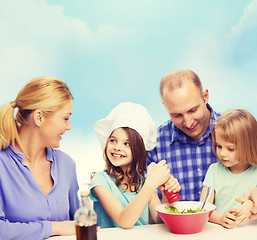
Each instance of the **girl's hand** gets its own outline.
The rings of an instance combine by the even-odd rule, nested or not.
[[[165,160],[163,160],[158,163],[157,164],[153,162],[147,167],[147,176],[146,181],[152,183],[150,184],[154,184],[154,188],[156,189],[161,185],[162,185],[169,179],[170,175],[170,171],[167,165]]]
[[[181,189],[181,187],[177,179],[175,178],[174,178],[171,174],[169,178],[163,185],[159,186],[159,189],[162,191],[167,190],[169,192],[173,192],[175,193],[180,191]]]
[[[237,213],[237,209],[230,209],[229,211],[224,214],[223,215],[220,222],[221,225],[226,228],[231,229],[235,228],[236,223],[237,219],[236,215]]]

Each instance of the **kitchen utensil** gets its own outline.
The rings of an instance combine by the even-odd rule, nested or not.
[[[171,192],[167,192],[169,191],[165,190],[163,191],[167,198],[169,203],[172,203],[177,201],[181,198],[179,194],[176,192],[177,193]]]
[[[213,188],[209,187],[207,188],[207,192],[202,206],[201,209],[204,209],[204,207],[206,203],[209,198],[212,191],[212,189]]]

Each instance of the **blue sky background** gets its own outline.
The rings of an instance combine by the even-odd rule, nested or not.
[[[84,180],[90,171],[102,168],[101,151],[92,127],[98,119],[105,117],[119,102],[130,101],[146,106],[158,126],[169,118],[159,96],[159,83],[162,76],[175,69],[191,69],[197,73],[202,81],[203,87],[209,89],[211,106],[221,112],[234,108],[245,108],[257,118],[257,0],[234,1],[230,0],[158,0],[87,0],[0,0],[0,105],[14,100],[20,88],[31,78],[42,75],[55,76],[65,80],[75,97],[71,121],[73,129],[64,137],[61,148],[72,156],[77,163],[80,182]]]

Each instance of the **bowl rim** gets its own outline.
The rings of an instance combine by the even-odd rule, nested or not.
[[[205,207],[204,208],[205,211],[201,212],[191,213],[170,213],[166,212],[165,207],[172,206],[178,207],[178,205],[182,205],[187,203],[196,205],[200,205],[197,208],[202,206],[203,202],[201,201],[176,201],[178,202],[170,203],[164,203],[157,206],[155,208],[158,213],[166,214],[171,215],[176,215],[183,216],[194,215],[208,213],[214,210],[215,210],[216,206],[214,204],[210,203],[206,203]],[[179,210],[181,211],[186,208],[184,206],[182,210]],[[193,208],[189,206],[188,208]]]

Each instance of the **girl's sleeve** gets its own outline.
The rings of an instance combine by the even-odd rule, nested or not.
[[[106,177],[103,172],[96,172],[94,176],[91,181],[90,188],[90,197],[92,201],[98,201],[98,200],[93,194],[92,189],[97,186],[103,186],[109,189],[111,189],[111,184],[114,184],[110,182],[110,179],[106,178]]]
[[[0,239],[7,240],[15,239],[24,240],[32,239],[35,240],[40,240],[48,238],[51,236],[52,229],[52,225],[50,221],[42,221],[34,222],[22,223],[18,222],[12,223],[5,219],[5,215],[2,209],[2,201],[0,198]]]
[[[216,169],[215,166],[216,168],[216,164],[211,164],[213,165],[210,165],[205,176],[205,178],[203,182],[203,186],[212,187],[214,190],[215,186],[215,176],[214,178]]]

